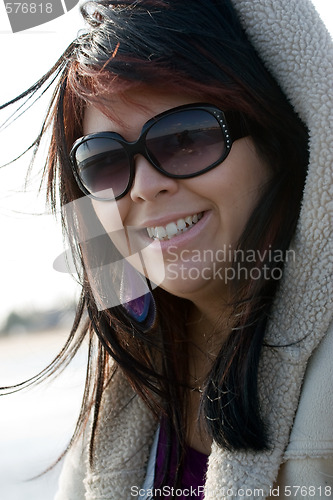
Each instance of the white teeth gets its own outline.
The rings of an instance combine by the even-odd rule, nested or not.
[[[179,219],[177,222],[177,226],[179,230],[185,229],[186,227],[186,223],[184,219]]]
[[[160,241],[173,238],[176,235],[186,231],[191,228],[193,224],[197,223],[203,216],[203,212],[196,214],[187,216],[183,219],[178,219],[177,222],[172,222],[168,224],[164,227],[163,226],[153,227],[147,227],[147,232],[150,238],[160,240]]]
[[[169,238],[169,239],[176,234],[177,234],[178,230],[177,225],[173,222],[168,224],[167,223],[166,230],[167,234]]]
[[[167,236],[167,231],[163,228],[165,227],[160,226],[155,229],[155,236],[159,239],[161,239]]]

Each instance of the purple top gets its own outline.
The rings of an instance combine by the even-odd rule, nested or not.
[[[182,500],[187,500],[192,497],[198,500],[203,500],[203,493],[205,481],[205,476],[207,469],[208,456],[190,447],[187,446],[182,479],[181,488],[183,494],[179,495],[177,492],[177,499]],[[166,454],[167,441],[166,428],[166,420],[162,418],[160,426],[160,430],[157,451],[155,469],[155,482],[154,487],[157,488],[163,471],[163,464]],[[169,490],[165,489],[165,493],[164,498],[172,498],[168,493],[172,491],[171,488],[174,479],[177,464],[176,455],[176,437],[172,434],[171,445],[171,459],[168,474],[168,482]]]

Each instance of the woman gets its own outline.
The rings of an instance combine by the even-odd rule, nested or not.
[[[333,469],[333,428],[328,418],[332,405],[330,357],[333,339],[329,332],[332,268],[330,258],[329,173],[332,157],[330,82],[332,43],[309,1],[255,0],[173,2],[145,0],[141,2],[93,2],[84,9],[91,30],[78,38],[38,87],[59,74],[59,82],[45,123],[53,126],[47,169],[50,200],[55,203],[55,181],[59,178],[64,220],[84,287],[74,326],[65,351],[54,364],[55,370],[67,353],[70,358],[89,331],[90,347],[85,396],[75,436],[64,465],[57,500],[140,497],[247,498],[331,496]]]

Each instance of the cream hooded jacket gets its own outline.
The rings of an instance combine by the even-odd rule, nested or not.
[[[278,294],[266,337],[266,343],[286,346],[278,349],[264,348],[261,360],[259,379],[260,395],[265,419],[269,421],[272,449],[264,452],[228,452],[213,444],[208,466],[205,488],[205,500],[276,498],[333,498],[333,357],[332,290],[333,264],[332,237],[333,112],[333,43],[310,0],[233,0],[234,5],[252,42],[309,130],[310,164],[298,228],[292,245],[296,258],[286,264],[283,282]],[[105,396],[102,413],[102,431],[97,439],[96,467],[92,472],[87,465],[87,445],[82,441],[67,455],[56,500],[129,500],[137,497],[133,494],[143,484],[150,450],[157,425],[139,397],[134,397],[126,381],[118,374]]]

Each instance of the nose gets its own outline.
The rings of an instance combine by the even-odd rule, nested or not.
[[[159,196],[163,194],[166,195],[171,195],[177,192],[178,188],[178,179],[167,177],[152,166],[148,160],[141,155],[138,155],[135,160],[135,175],[133,184],[130,192],[130,196],[134,202],[153,201]]]

